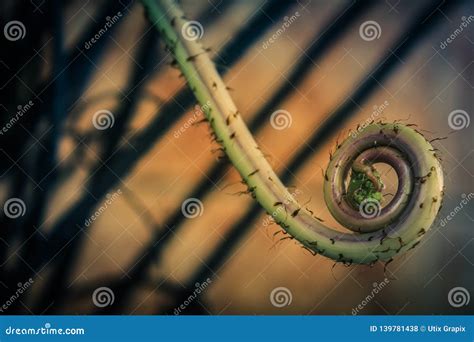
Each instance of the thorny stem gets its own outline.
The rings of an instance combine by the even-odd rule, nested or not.
[[[221,146],[248,186],[248,191],[268,212],[273,214],[276,222],[289,234],[314,253],[320,254],[340,262],[349,263],[371,264],[379,260],[391,260],[394,255],[415,247],[434,221],[441,206],[443,195],[443,176],[441,166],[431,144],[418,132],[409,126],[396,123],[373,123],[347,138],[341,145],[337,145],[325,174],[324,190],[325,200],[331,213],[343,225],[354,232],[342,233],[325,226],[308,210],[300,205],[281,182],[265,158],[241,117],[222,80],[204,48],[196,41],[183,38],[183,26],[190,25],[181,10],[173,0],[142,0],[150,20],[161,34],[194,94],[204,110],[207,119]],[[377,208],[363,208],[364,199],[374,200],[381,187],[380,179],[371,166],[378,161],[391,165],[397,173],[399,186],[395,197],[382,209],[377,201]],[[355,178],[359,172],[359,181],[369,180],[373,185],[362,198],[356,199],[350,189],[346,190],[346,179],[352,167]],[[354,200],[360,205],[359,211],[355,208]],[[286,210],[275,210],[282,206]]]

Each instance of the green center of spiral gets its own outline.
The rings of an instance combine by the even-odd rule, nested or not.
[[[368,175],[364,172],[359,172],[352,169],[350,181],[347,190],[347,197],[350,203],[354,208],[358,210],[361,203],[366,200],[375,200],[381,204],[383,196],[380,190],[383,186],[381,179],[380,173],[374,169],[371,171],[372,177],[368,177]],[[378,188],[374,185],[373,181],[374,177],[378,183]]]

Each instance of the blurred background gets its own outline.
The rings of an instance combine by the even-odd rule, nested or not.
[[[11,1],[0,3],[2,34],[0,38],[1,183],[0,268],[1,313],[13,314],[304,314],[473,314],[474,275],[473,186],[473,105],[474,5],[473,1],[396,0],[378,1],[188,0],[180,2],[187,17],[195,22],[192,32],[209,50],[247,124],[270,161],[297,198],[333,228],[344,230],[331,216],[323,201],[322,182],[331,149],[359,125],[375,120],[416,124],[433,143],[445,169],[446,200],[437,220],[418,247],[388,264],[349,267],[320,256],[313,256],[284,234],[247,194],[239,176],[218,150],[195,100],[138,1]],[[394,172],[387,168],[382,177],[389,191],[397,187]],[[280,114],[279,123],[271,119]]]

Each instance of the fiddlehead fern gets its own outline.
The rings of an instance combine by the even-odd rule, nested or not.
[[[431,145],[421,134],[407,125],[392,123],[373,123],[346,139],[336,150],[325,173],[324,197],[330,211],[336,220],[354,232],[342,233],[327,227],[299,204],[281,182],[263,155],[241,117],[223,82],[203,47],[191,37],[184,34],[183,28],[188,29],[190,25],[177,5],[171,0],[142,0],[147,9],[148,16],[161,34],[197,99],[205,109],[205,115],[223,150],[242,177],[250,193],[268,212],[273,214],[276,222],[309,250],[341,262],[369,264],[379,260],[389,260],[395,255],[414,247],[432,224],[440,208],[443,195],[443,175],[441,166]],[[398,189],[393,199],[384,208],[380,207],[382,183],[373,163],[386,163],[394,168],[398,177]],[[348,188],[345,181],[350,174],[351,178]],[[283,205],[285,210],[275,210]]]

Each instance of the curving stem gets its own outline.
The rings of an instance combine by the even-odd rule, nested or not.
[[[149,18],[160,33],[204,111],[206,117],[222,148],[247,185],[250,193],[287,233],[291,235],[311,251],[345,263],[371,264],[379,260],[389,260],[395,255],[414,247],[432,224],[441,206],[443,194],[443,173],[432,146],[424,137],[411,127],[394,123],[374,123],[349,136],[337,149],[330,162],[325,174],[324,195],[328,208],[337,221],[354,232],[343,233],[327,227],[299,204],[281,182],[263,155],[241,117],[222,80],[205,50],[196,39],[203,27],[195,26],[195,37],[188,34],[194,22],[187,21],[178,5],[173,0],[142,0]],[[381,190],[381,182],[372,165],[379,162],[389,164],[397,173],[399,186],[395,196],[383,209],[375,194]],[[357,175],[367,178],[372,185],[362,198],[354,198],[357,191],[351,192],[346,189],[346,181],[351,170]],[[286,210],[276,210],[282,206]]]

